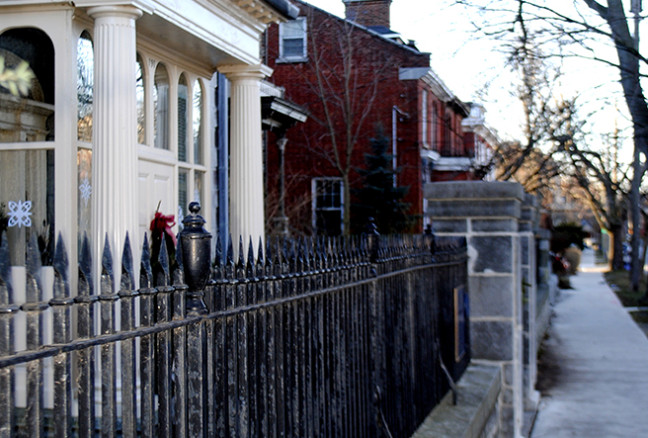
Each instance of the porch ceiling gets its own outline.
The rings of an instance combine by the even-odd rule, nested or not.
[[[201,65],[210,70],[215,70],[217,65],[222,64],[237,63],[235,57],[225,51],[214,46],[201,38],[155,14],[144,14],[137,22],[137,30],[141,35],[154,42],[161,45],[170,50],[190,59],[196,64]]]

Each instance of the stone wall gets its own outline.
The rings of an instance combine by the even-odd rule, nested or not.
[[[436,408],[430,414],[410,438],[492,438],[499,435],[499,427],[497,401],[501,391],[501,379],[499,367],[479,365],[470,365],[457,384],[457,397],[456,404],[452,404],[452,394],[448,393]]]
[[[469,261],[468,265],[470,308],[470,326],[473,363],[500,367],[501,389],[498,398],[499,435],[506,437],[522,436],[525,406],[533,410],[538,398],[534,388],[536,373],[536,359],[538,343],[536,317],[538,313],[536,251],[536,232],[538,224],[537,200],[525,193],[519,184],[508,182],[445,182],[426,185],[424,191],[428,204],[427,216],[431,218],[434,233],[439,236],[464,236],[468,244]]]
[[[525,194],[522,206],[521,217],[519,221],[519,227],[521,256],[523,318],[523,364],[524,406],[525,410],[535,411],[539,399],[539,393],[534,389],[537,378],[537,356],[538,348],[536,314],[537,316],[537,266],[536,233],[539,224],[538,205],[537,199],[533,195]]]

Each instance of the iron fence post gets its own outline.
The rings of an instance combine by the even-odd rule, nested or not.
[[[181,258],[185,281],[187,286],[185,306],[187,316],[207,315],[208,310],[204,300],[204,293],[211,271],[211,234],[204,229],[205,220],[199,213],[201,205],[197,202],[191,202],[188,208],[190,212],[183,220],[184,228],[179,234],[178,253]],[[205,436],[207,429],[207,400],[208,396],[207,379],[207,342],[205,320],[187,326],[186,333],[186,366],[187,416],[189,436]]]

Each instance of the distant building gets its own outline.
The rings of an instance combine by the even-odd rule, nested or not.
[[[394,184],[410,187],[405,201],[411,205],[410,214],[417,219],[412,231],[422,231],[424,205],[422,193],[423,184],[436,180],[436,172],[458,172],[458,179],[476,179],[469,174],[477,151],[486,157],[490,139],[477,122],[467,127],[472,137],[466,144],[463,120],[470,119],[470,108],[456,97],[430,67],[430,55],[418,50],[414,42],[403,40],[400,35],[390,29],[389,10],[391,0],[345,0],[346,19],[340,18],[299,0],[293,0],[300,12],[296,20],[270,26],[266,35],[263,53],[266,64],[275,70],[269,81],[285,90],[285,98],[304,108],[309,114],[308,121],[292,130],[285,144],[285,206],[292,230],[297,233],[340,234],[351,224],[353,231],[361,228],[362,224],[345,222],[351,215],[354,192],[362,182],[357,169],[364,167],[364,155],[369,152],[370,139],[376,135],[376,125],[380,123],[390,140],[394,167],[400,169]],[[267,200],[278,200],[279,156],[274,137],[269,136],[267,146]],[[451,160],[468,157],[456,165]]]
[[[435,164],[433,175],[433,181],[466,180],[490,180],[494,179],[493,157],[494,149],[499,143],[496,133],[485,124],[485,109],[482,105],[475,103],[464,104],[457,102],[457,107],[468,112],[467,117],[462,120],[461,124],[462,140],[458,135],[450,138],[444,137],[441,154]]]

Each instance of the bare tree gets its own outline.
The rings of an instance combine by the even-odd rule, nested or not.
[[[485,34],[498,39],[505,44],[510,38],[511,30],[519,26],[524,29],[533,28],[534,34],[542,36],[537,40],[539,45],[552,47],[546,51],[559,61],[572,57],[583,58],[596,61],[615,70],[620,80],[621,90],[631,119],[635,149],[635,160],[632,194],[633,222],[639,222],[638,201],[639,188],[644,172],[639,153],[648,154],[648,105],[645,99],[641,79],[646,76],[640,71],[648,62],[638,49],[638,27],[641,1],[633,1],[631,10],[634,14],[634,36],[631,30],[632,18],[627,15],[622,0],[576,0],[572,2],[525,0],[458,0],[457,3],[498,15],[495,20],[486,19],[478,25]],[[634,233],[632,279],[636,289],[641,271],[638,234]],[[607,56],[599,49],[606,46],[611,47],[617,58]]]
[[[268,235],[282,235],[283,230],[283,224],[277,222],[277,217],[284,217],[279,214],[281,207],[280,193],[276,191],[268,191],[265,195],[265,229]],[[310,223],[310,217],[304,217],[305,207],[311,204],[310,196],[302,195],[303,196],[293,197],[293,201],[284,212],[285,217],[292,219],[293,223],[302,224],[306,224]],[[285,179],[285,193],[297,192],[293,189],[298,185],[299,180],[307,176],[291,174]],[[312,231],[309,226],[300,228],[292,226],[288,221],[286,231],[291,235],[310,235]]]
[[[519,21],[515,35],[507,44],[505,48],[510,68],[515,71],[519,79],[516,89],[516,95],[522,104],[523,112],[523,140],[516,142],[502,142],[495,151],[491,165],[495,168],[495,178],[499,180],[511,180],[519,182],[528,193],[541,193],[545,197],[554,189],[559,181],[556,177],[562,174],[565,162],[557,159],[557,155],[560,151],[560,144],[554,140],[563,135],[572,123],[572,114],[570,110],[575,106],[575,99],[569,101],[555,97],[556,81],[560,78],[561,72],[547,63],[545,57],[536,41],[539,36],[529,30],[524,21]]]
[[[608,257],[610,268],[614,270],[623,268],[623,253],[624,229],[627,213],[627,203],[630,187],[629,166],[623,166],[616,160],[611,160],[601,153],[579,148],[577,142],[568,137],[562,144],[566,154],[571,163],[571,175],[578,185],[582,188],[585,201],[589,204],[600,227],[609,230],[612,243],[610,247],[611,253]],[[613,144],[611,148],[616,148],[619,144]]]

